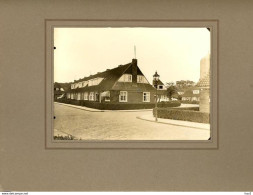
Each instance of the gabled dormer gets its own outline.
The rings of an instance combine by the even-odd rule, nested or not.
[[[149,82],[148,81],[139,68],[137,64],[137,59],[133,59],[131,64],[128,68],[118,80],[118,82],[125,82],[130,83],[128,82],[135,83],[142,83],[149,84]]]
[[[161,82],[160,78],[157,83],[157,91],[158,90],[166,90],[167,89],[165,85],[164,86],[163,82]],[[153,80],[153,87],[155,87],[156,89],[156,82],[155,84]]]

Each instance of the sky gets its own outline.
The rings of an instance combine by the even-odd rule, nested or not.
[[[205,28],[135,28],[54,28],[54,45],[56,48],[54,51],[54,82],[72,82],[75,80],[117,67],[118,65],[130,63],[135,56],[134,45],[136,48],[136,57],[139,67],[151,84],[155,70],[160,75],[160,79],[163,83],[174,82],[181,80],[189,80],[197,82],[200,76],[200,60],[210,52],[210,32]]]

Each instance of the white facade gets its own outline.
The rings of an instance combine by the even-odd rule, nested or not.
[[[118,81],[119,82],[132,82],[132,75],[130,74],[123,74]]]
[[[103,79],[104,78],[99,77],[97,78],[91,79],[87,81],[84,81],[76,83],[71,84],[71,89],[82,88],[88,86],[86,85],[90,86],[99,85]]]
[[[148,84],[148,82],[146,78],[144,77],[146,76],[141,75],[137,75],[137,83],[144,83]]]

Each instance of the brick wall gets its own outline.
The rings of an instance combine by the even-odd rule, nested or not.
[[[128,99],[127,103],[147,103],[145,102],[143,102],[143,92],[133,91],[128,91],[128,96],[127,100]],[[119,97],[120,91],[111,91],[110,94],[110,102],[117,103],[126,103],[124,102],[119,102]],[[147,102],[148,103],[154,103],[155,99],[154,97],[155,93],[154,92],[150,92],[150,102]]]

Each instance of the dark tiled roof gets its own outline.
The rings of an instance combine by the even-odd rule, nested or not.
[[[157,85],[164,85],[162,81],[160,79],[157,81]],[[153,81],[153,86],[156,84],[154,80]]]
[[[87,86],[70,90],[68,91],[75,92],[96,91],[119,90],[135,90],[133,89],[140,90],[149,90],[147,91],[154,90],[154,89],[150,84],[146,84],[121,82],[116,83],[121,76],[128,73],[131,74],[132,70],[131,68],[133,63],[129,63],[124,65],[120,65],[117,67],[100,73],[75,81],[75,83],[78,83],[83,81],[87,81],[91,79],[100,77],[103,78],[103,79],[99,85],[89,86]],[[139,75],[143,75],[143,74],[137,65],[137,74]]]
[[[83,78],[75,81],[75,83],[77,83],[83,81],[87,81],[94,78],[98,78],[99,77],[103,78],[107,79],[106,78],[115,76],[121,74],[119,75],[123,74],[123,72],[132,64],[130,63],[123,65],[119,65],[118,67],[111,69],[107,69],[106,71],[102,72],[92,75]]]
[[[149,84],[142,83],[122,82],[117,82],[112,88],[112,90],[119,90],[136,91],[155,91],[155,88],[153,87]]]
[[[185,93],[180,96],[185,97],[199,97],[199,94],[193,94],[193,90],[196,90],[200,88],[192,88],[187,90],[184,92]]]
[[[189,92],[183,94],[180,96],[185,97],[199,97],[199,94],[187,93]]]
[[[55,89],[54,94],[57,95],[61,95],[65,93],[64,91],[56,91]]]
[[[61,88],[61,87],[60,83],[55,82],[54,84],[54,88]]]
[[[71,85],[71,83],[61,83],[55,82],[54,84],[54,88],[63,88],[65,92],[66,91],[69,90]]]
[[[86,85],[85,87],[73,89],[69,91],[73,92],[77,92],[92,91],[99,91],[104,90],[102,91],[110,90],[114,84],[120,77],[131,65],[131,63],[129,63],[125,65],[121,65],[113,69],[108,70],[85,78],[75,81],[75,83],[77,83],[83,81],[87,81],[94,78],[98,78],[99,77],[104,78],[99,85],[90,86]]]

